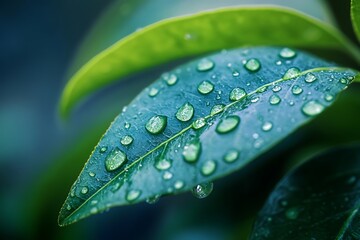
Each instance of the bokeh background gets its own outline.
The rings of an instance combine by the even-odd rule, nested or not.
[[[0,2],[0,70],[1,74],[0,103],[0,239],[204,239],[244,239],[251,228],[252,220],[276,182],[286,170],[286,159],[295,158],[293,152],[297,143],[305,140],[304,136],[298,134],[286,145],[269,153],[256,163],[249,166],[240,174],[234,174],[215,183],[214,193],[205,200],[198,200],[187,194],[162,199],[155,205],[142,204],[114,209],[65,228],[57,227],[57,215],[68,190],[97,142],[112,120],[131,99],[162,72],[181,62],[170,63],[149,71],[131,76],[121,83],[108,87],[81,103],[68,120],[61,120],[58,113],[58,104],[62,89],[71,75],[90,58],[122,37],[160,19],[225,6],[248,4],[277,4],[297,9],[338,27],[355,42],[349,16],[349,1],[296,0],[292,1],[284,0],[196,0],[97,0],[79,1],[13,0]],[[306,131],[315,131],[317,124],[322,124],[321,119]],[[274,164],[284,166],[271,171],[267,170]],[[347,110],[360,109],[358,102]],[[358,119],[353,114],[354,122]],[[343,137],[340,133],[337,140]]]

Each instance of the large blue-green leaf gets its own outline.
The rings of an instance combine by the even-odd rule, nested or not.
[[[317,20],[290,9],[273,7],[258,7],[248,8],[225,8],[161,21],[146,27],[122,39],[93,58],[78,71],[69,81],[64,90],[60,104],[62,115],[68,114],[70,109],[81,99],[89,94],[126,76],[174,60],[220,50],[242,46],[276,45],[280,46],[284,45],[318,51],[322,51],[332,58],[337,59],[339,55],[344,54],[360,63],[360,52],[350,41],[335,29]]]
[[[59,225],[65,225],[114,206],[131,204],[162,195],[173,194],[190,190],[199,183],[208,182],[239,169],[269,149],[316,115],[320,114],[355,77],[356,73],[352,70],[339,67],[302,52],[284,48],[258,47],[260,48],[246,48],[221,52],[179,67],[166,74],[146,89],[116,118],[95,149],[79,177],[72,187],[59,216]]]
[[[255,225],[251,239],[274,239],[278,240],[287,239],[314,239],[321,240],[334,239],[341,240],[360,239],[360,183],[359,179],[360,175],[360,145],[355,145],[350,147],[346,147],[324,153],[315,157],[291,172],[281,180],[266,202],[264,207],[261,211]]]

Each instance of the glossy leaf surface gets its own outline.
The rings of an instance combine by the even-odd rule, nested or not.
[[[332,239],[342,240],[349,239],[359,239],[360,237],[360,162],[360,145],[355,145],[350,147],[330,151],[315,157],[291,172],[281,180],[266,202],[255,224],[253,233],[251,239],[274,239],[278,240],[287,239],[315,239],[319,240]]]
[[[247,45],[271,45],[297,47],[315,50],[321,50],[329,52],[344,52],[360,63],[360,55],[358,50],[339,32],[326,24],[295,11],[283,8],[265,7],[255,8],[227,8],[161,21],[144,28],[124,38],[96,56],[81,68],[70,80],[65,88],[61,99],[60,108],[63,115],[67,115],[72,106],[85,96],[123,77],[173,60],[197,55],[226,48],[227,49]],[[338,56],[334,53],[333,57]]]
[[[190,190],[198,184],[208,182],[239,169],[269,149],[312,118],[320,113],[335,100],[336,96],[355,78],[356,73],[352,70],[338,67],[305,53],[287,48],[274,48],[258,47],[226,51],[191,62],[162,75],[161,78],[144,90],[115,120],[98,144],[73,187],[60,213],[59,224],[65,225],[114,206],[131,204],[163,195],[179,193]]]

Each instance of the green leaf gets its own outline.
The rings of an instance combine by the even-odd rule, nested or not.
[[[201,54],[226,48],[232,48],[244,45],[280,45],[294,46],[314,50],[323,50],[328,53],[332,52],[333,57],[337,57],[337,51],[347,54],[360,62],[360,52],[343,35],[331,27],[319,21],[292,10],[280,8],[264,7],[258,8],[226,8],[218,10],[199,13],[194,15],[164,20],[144,28],[124,38],[96,56],[86,64],[70,79],[63,93],[60,104],[60,109],[63,115],[67,115],[76,102],[94,91],[123,77],[160,64],[166,63],[172,60]]]
[[[269,149],[316,115],[320,114],[353,79],[356,73],[349,69],[341,68],[302,52],[289,49],[258,47],[260,48],[246,48],[218,53],[182,66],[164,75],[140,94],[115,120],[98,144],[73,187],[59,215],[59,225],[65,225],[114,206],[132,204],[150,198],[187,191],[200,183],[208,182],[239,169]]]
[[[333,150],[317,156],[297,168],[282,179],[271,194],[260,213],[254,227],[251,239],[274,239],[278,240],[285,239],[316,239],[320,240],[324,239],[359,239],[360,235],[360,186],[359,182],[360,172],[360,145],[354,145],[354,146]]]
[[[360,1],[358,0],[351,0],[351,17],[354,30],[357,37],[360,42]]]

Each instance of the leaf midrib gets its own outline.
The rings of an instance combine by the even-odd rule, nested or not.
[[[100,188],[92,195],[88,198],[77,208],[62,221],[62,223],[58,222],[60,226],[64,226],[72,223],[78,221],[76,220],[66,223],[64,223],[65,221],[78,211],[89,201],[110,184],[116,179],[118,178],[133,166],[137,164],[150,154],[162,147],[192,128],[193,121],[191,124],[168,139],[161,143],[156,147],[134,161],[126,167],[109,181]],[[314,68],[303,71],[299,73],[299,74],[292,78],[287,79],[281,78],[271,82],[263,85],[259,87],[253,91],[247,94],[238,100],[230,103],[225,106],[222,110],[217,113],[212,115],[210,114],[202,118],[206,120],[219,114],[223,112],[230,107],[255,94],[258,93],[261,89],[269,87],[277,83],[293,80],[305,75],[308,73],[324,71],[340,71],[351,70],[350,68],[340,67],[317,67],[319,68]]]
[[[359,210],[360,206],[360,204],[356,204],[358,205],[354,207],[351,211],[351,213],[345,222],[340,230],[339,234],[338,235],[335,240],[341,240],[348,229],[348,228],[352,222],[352,221],[356,215]]]

